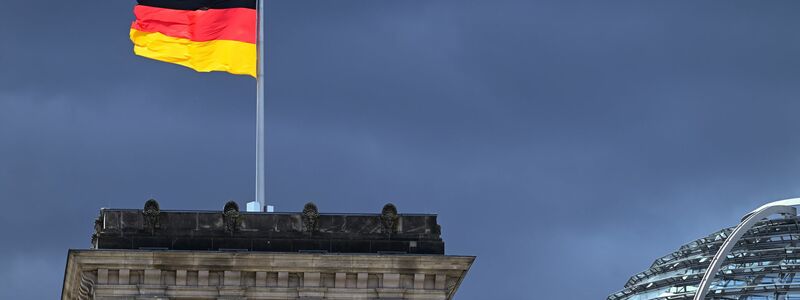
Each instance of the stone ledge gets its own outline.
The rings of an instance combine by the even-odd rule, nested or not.
[[[449,299],[475,259],[469,256],[417,255],[337,254],[256,253],[121,250],[71,250],[68,257],[63,299],[89,299],[89,293],[76,294],[80,287],[85,287],[99,299],[130,299],[134,297],[157,297],[240,299],[294,299],[301,298],[352,299],[427,299],[434,300]],[[266,278],[271,278],[271,284],[281,284],[282,273],[285,287],[265,286],[253,286],[259,277],[261,284],[269,284]],[[337,274],[340,283],[350,287],[333,288]],[[302,287],[305,276],[310,280],[307,284],[320,287]],[[98,284],[100,279],[106,280],[104,284]]]

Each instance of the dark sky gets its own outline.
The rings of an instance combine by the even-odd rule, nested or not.
[[[370,0],[302,1],[276,0],[267,2],[267,99],[268,201],[282,211],[299,211],[306,202],[315,201],[322,212],[378,212],[385,203],[394,202],[401,212],[438,213],[448,253],[479,256],[456,297],[460,300],[507,299],[601,299],[622,287],[628,277],[684,243],[735,223],[742,214],[765,202],[800,195],[800,100],[800,3],[793,1],[656,1]],[[0,299],[56,299],[60,294],[67,249],[89,247],[93,221],[101,207],[140,208],[148,197],[157,197],[163,209],[220,209],[229,198],[243,204],[253,198],[255,86],[253,78],[217,73],[208,74],[135,56],[127,36],[135,1],[11,1],[0,10],[0,213]]]

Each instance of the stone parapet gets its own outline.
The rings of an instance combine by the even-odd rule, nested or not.
[[[432,214],[399,214],[393,204],[387,204],[379,214],[326,214],[318,212],[316,206],[309,202],[301,213],[257,213],[239,212],[238,207],[234,202],[228,202],[222,211],[161,211],[157,202],[150,199],[142,210],[130,209],[102,209],[96,223],[92,241],[93,249],[153,249],[176,250],[235,250],[281,252],[373,253],[445,254],[444,243],[441,238],[437,216]]]

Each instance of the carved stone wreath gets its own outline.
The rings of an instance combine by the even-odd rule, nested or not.
[[[230,201],[225,204],[223,211],[223,215],[225,230],[233,235],[234,232],[238,231],[241,224],[241,216],[239,210],[238,204],[234,201]]]
[[[381,220],[383,232],[387,233],[390,236],[397,232],[398,222],[399,219],[397,209],[392,203],[388,203],[383,207],[381,215]]]
[[[154,199],[150,199],[145,202],[144,210],[142,212],[144,220],[144,227],[149,230],[152,235],[154,232],[157,228],[160,228],[160,208],[158,202]]]
[[[303,221],[304,227],[304,231],[310,234],[315,233],[318,229],[318,225],[319,213],[316,205],[312,202],[308,202],[304,207],[302,214]]]

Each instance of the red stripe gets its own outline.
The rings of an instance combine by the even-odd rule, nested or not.
[[[148,32],[158,32],[168,36],[187,39],[200,42],[215,40],[233,40],[256,44],[256,30],[257,17],[256,10],[247,8],[210,9],[206,10],[178,10],[136,5],[134,11],[136,18],[131,27],[139,31]]]

